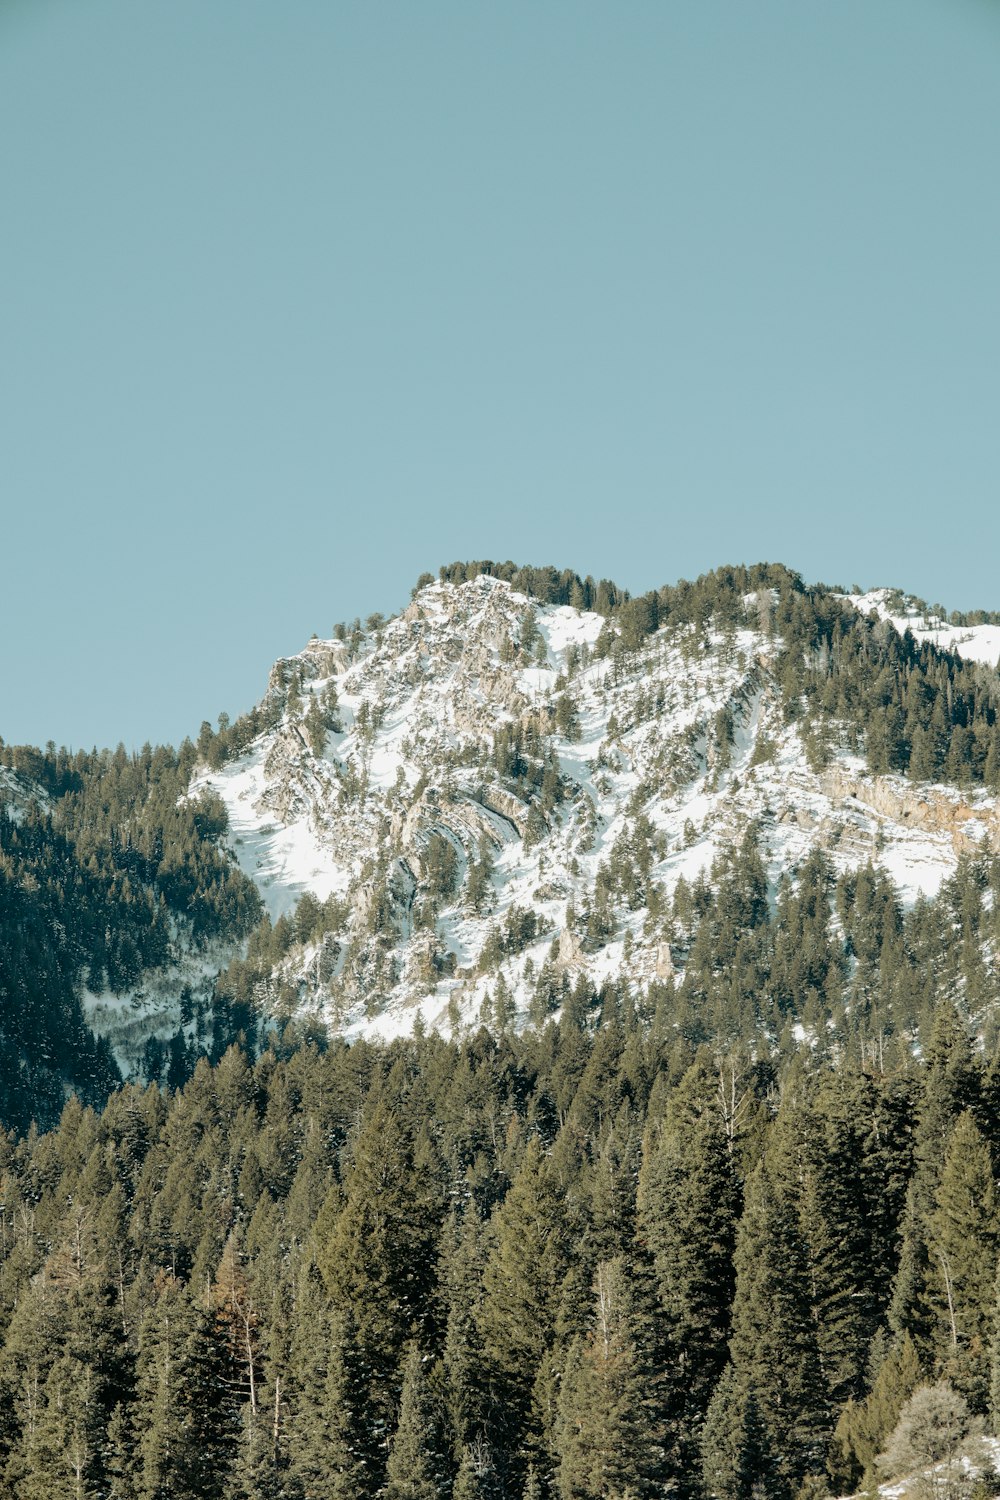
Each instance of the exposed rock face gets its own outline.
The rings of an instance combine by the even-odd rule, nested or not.
[[[584,961],[584,954],[581,940],[578,934],[568,928],[563,928],[559,934],[558,953],[557,961],[560,967],[564,969],[580,966]]]
[[[528,809],[514,797],[506,798],[500,789],[489,802],[480,802],[471,797],[440,797],[434,789],[429,789],[411,807],[402,823],[401,844],[421,865],[422,852],[429,834],[434,831],[443,832],[452,837],[456,844],[474,852],[483,840],[495,851],[502,849],[506,840],[522,836]],[[504,801],[505,811],[494,806],[493,801]]]
[[[655,971],[657,979],[674,981],[675,975],[675,969],[669,943],[663,941],[657,945],[655,959]]]
[[[267,695],[277,694],[283,697],[295,678],[305,683],[333,678],[343,673],[347,667],[347,648],[342,641],[323,641],[313,638],[298,656],[278,659],[272,667],[268,678]]]
[[[899,777],[876,776],[833,766],[823,776],[823,789],[836,805],[852,802],[876,814],[879,819],[946,836],[957,854],[973,854],[985,844],[991,852],[1000,853],[1000,812],[995,801],[983,793],[965,795],[950,787],[913,784]]]
[[[523,800],[499,785],[494,785],[482,794],[481,803],[486,811],[494,815],[491,825],[495,832],[496,826],[495,819],[499,818],[509,829],[513,829],[518,837],[523,839],[526,833],[531,810]]]

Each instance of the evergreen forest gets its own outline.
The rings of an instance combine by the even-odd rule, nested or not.
[[[424,1035],[384,1047],[272,1035],[256,1061],[234,1044],[214,1066],[203,1058],[181,1090],[124,1086],[100,1112],[71,1098],[53,1132],[5,1139],[0,1187],[0,1482],[9,1496],[335,1500],[495,1497],[820,1497],[870,1483],[907,1400],[936,1383],[993,1427],[1000,1390],[995,1280],[1000,1218],[995,1188],[1000,1070],[980,1053],[955,1008],[939,1008],[917,1063],[794,1055],[766,1061],[663,1034],[608,995],[600,1028],[563,1021],[518,1037],[479,1031],[455,1043]]]

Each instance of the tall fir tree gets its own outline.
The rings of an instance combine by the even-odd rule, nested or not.
[[[753,1392],[741,1381],[732,1365],[726,1365],[712,1398],[700,1436],[701,1459],[700,1476],[708,1500],[769,1500],[771,1493],[780,1493],[781,1478],[775,1474],[775,1461]]]
[[[559,1456],[558,1489],[561,1500],[607,1500],[627,1494],[639,1497],[662,1493],[664,1464],[656,1372],[645,1362],[632,1320],[633,1298],[626,1261],[622,1258],[599,1263],[594,1279],[592,1324],[587,1336],[572,1345],[560,1389],[556,1444]]]
[[[389,1447],[385,1500],[435,1500],[445,1492],[444,1466],[436,1442],[436,1425],[424,1371],[424,1361],[418,1346],[412,1344],[405,1359],[399,1419]]]
[[[747,1183],[744,1212],[739,1225],[734,1261],[736,1274],[730,1352],[736,1380],[745,1396],[754,1398],[775,1462],[774,1497],[792,1493],[806,1474],[822,1472],[827,1435],[832,1423],[824,1385],[812,1308],[807,1251],[799,1225],[798,1202],[767,1160],[760,1163]]]
[[[394,1422],[399,1395],[399,1367],[405,1340],[420,1334],[428,1310],[435,1265],[436,1227],[427,1211],[428,1187],[415,1172],[412,1142],[395,1109],[378,1097],[357,1130],[344,1192],[332,1188],[334,1215],[321,1213],[314,1234],[316,1259],[334,1311],[355,1320],[354,1339],[369,1380],[367,1401],[372,1419],[386,1440]]]
[[[985,1413],[989,1397],[989,1351],[992,1328],[994,1280],[1000,1245],[1000,1220],[990,1151],[970,1112],[960,1115],[949,1138],[929,1224],[930,1235],[927,1297],[937,1317],[938,1344],[947,1377],[967,1399],[973,1411]]]
[[[541,1435],[545,1419],[533,1396],[554,1343],[561,1290],[571,1258],[571,1242],[566,1203],[536,1137],[529,1142],[522,1164],[491,1227],[494,1244],[483,1271],[483,1296],[479,1316],[492,1398],[491,1438],[519,1474],[521,1451],[533,1450]]]
[[[716,1106],[717,1081],[700,1061],[685,1076],[673,1097],[666,1122],[658,1134],[647,1132],[639,1183],[639,1234],[652,1259],[661,1312],[659,1356],[663,1370],[663,1395],[667,1442],[677,1483],[683,1488],[697,1468],[701,1425],[725,1360],[734,1282],[733,1255],[741,1195],[722,1118]]]

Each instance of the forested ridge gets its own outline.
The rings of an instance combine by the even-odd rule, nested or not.
[[[775,669],[790,719],[817,720],[817,755],[823,759],[836,738],[865,751],[872,771],[898,771],[920,780],[940,779],[958,784],[983,783],[1000,790],[1000,748],[997,735],[1000,682],[995,666],[972,663],[857,610],[842,591],[822,585],[807,586],[796,572],[777,564],[727,567],[634,597],[607,580],[582,579],[572,572],[487,561],[450,564],[440,570],[443,581],[461,582],[482,574],[500,578],[539,601],[593,610],[609,619],[609,627],[597,645],[597,654],[635,651],[659,629],[683,626],[733,628],[745,619],[748,597],[757,602],[763,628],[781,642]],[[991,612],[981,610],[951,615],[956,622],[993,620]],[[915,607],[943,616],[943,607],[914,600]]]

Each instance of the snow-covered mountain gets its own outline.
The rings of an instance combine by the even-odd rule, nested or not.
[[[838,870],[872,861],[893,876],[905,903],[935,891],[963,851],[1000,847],[1000,810],[988,793],[914,784],[898,775],[871,776],[862,760],[839,749],[817,770],[803,728],[783,711],[768,597],[748,594],[737,629],[663,628],[627,654],[595,651],[606,619],[570,606],[541,606],[492,576],[428,584],[399,617],[343,640],[311,640],[301,654],[275,664],[264,706],[271,724],[237,760],[197,775],[190,794],[216,793],[228,809],[230,843],[242,868],[256,883],[273,922],[290,915],[304,895],[325,904],[307,942],[291,944],[261,999],[281,1009],[313,1009],[343,1033],[389,1035],[423,1024],[449,1032],[501,1004],[525,1017],[543,971],[558,977],[673,982],[679,957],[670,945],[669,900],[680,878],[692,881],[754,824],[773,884],[820,845]],[[936,620],[926,627],[968,657],[990,659],[996,626],[948,631]],[[857,609],[889,615],[885,591],[852,600]]]

